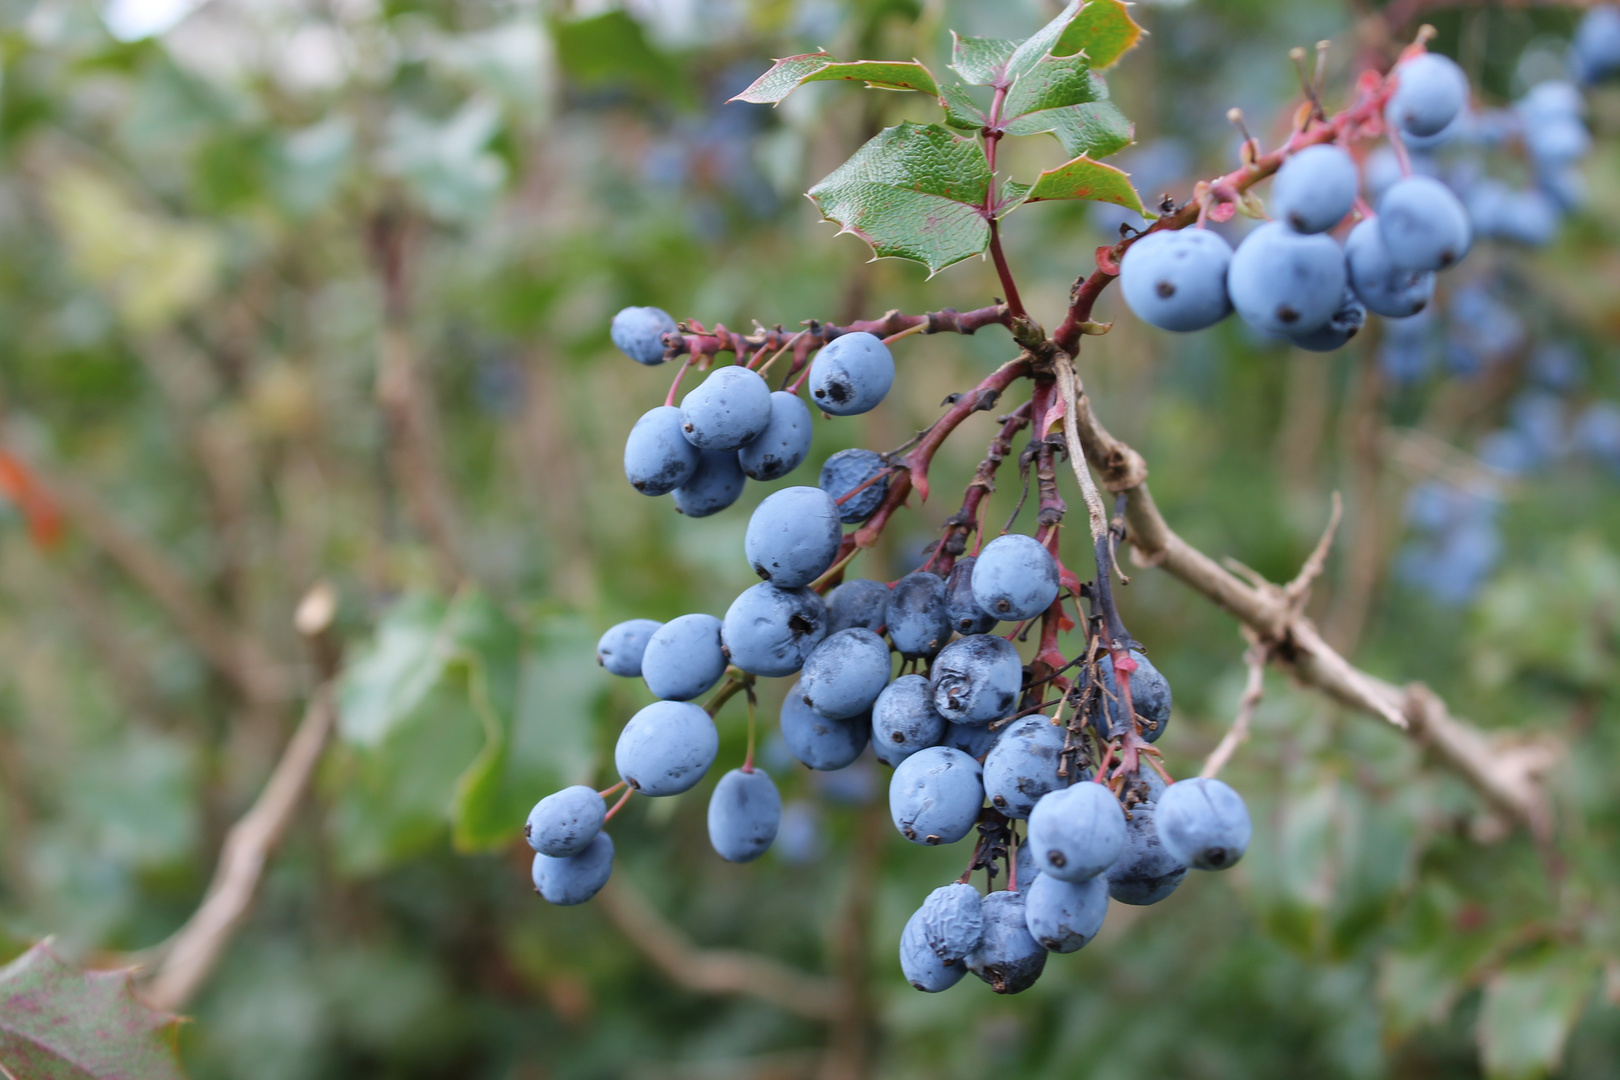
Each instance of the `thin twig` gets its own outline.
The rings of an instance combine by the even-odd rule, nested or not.
[[[1199,774],[1203,778],[1216,778],[1239,746],[1247,740],[1253,715],[1263,695],[1264,685],[1264,672],[1269,656],[1269,652],[1250,632],[1251,645],[1244,655],[1248,671],[1246,684],[1240,700],[1234,722],[1213,752],[1206,759]]]

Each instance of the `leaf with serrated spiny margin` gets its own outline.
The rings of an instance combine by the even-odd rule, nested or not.
[[[830,54],[824,52],[808,53],[775,60],[772,67],[759,77],[747,88],[730,100],[754,103],[778,103],[800,85],[804,78],[834,61]]]
[[[176,1051],[177,1018],[151,1009],[133,995],[131,971],[82,971],[64,962],[42,941],[0,970],[0,1074],[22,1080],[185,1080]]]
[[[949,127],[969,131],[977,131],[982,129],[987,121],[983,112],[973,100],[966,87],[953,83],[944,85],[940,88],[939,103],[945,114],[944,123]]]
[[[872,88],[922,92],[937,95],[939,91],[935,79],[925,66],[915,60],[907,62],[863,61],[838,62],[825,53],[814,53],[778,60],[773,67],[733,99],[755,103],[778,103],[804,83],[824,81],[859,81]]]
[[[1079,199],[1114,203],[1145,215],[1139,196],[1129,181],[1129,174],[1117,168],[1081,155],[1058,167],[1042,172],[1029,189],[1023,203]],[[1009,206],[1004,213],[1014,208]]]
[[[1081,12],[1081,0],[1071,0],[1059,14],[1029,38],[1021,43],[1007,62],[1004,75],[1004,83],[1013,83],[1030,71],[1059,44],[1068,28]]]
[[[1087,156],[1095,159],[1108,156],[1130,144],[1134,137],[1134,126],[1110,101],[1096,101],[1032,113],[1009,122],[1004,129],[1008,134],[1019,135],[1050,133],[1060,142],[1071,157]]]
[[[1031,185],[1012,181],[1006,181],[1000,185],[996,202],[992,215],[998,219],[1026,201]]]
[[[1093,75],[1084,56],[1077,55],[1066,57],[1044,56],[1007,91],[1001,115],[1009,120],[1032,113],[1105,99],[1109,96],[1106,84],[1100,76]]]
[[[950,66],[970,85],[993,86],[1002,81],[1006,71],[1007,63],[1019,46],[1019,41],[1001,39],[983,38],[958,35],[953,31],[953,58]]]
[[[954,263],[982,253],[988,245],[989,227],[983,207],[992,174],[978,141],[957,135],[940,125],[919,125],[907,122],[880,132],[836,170],[808,192],[825,217],[869,242],[877,257],[900,257],[924,263],[932,273]]]
[[[1069,55],[1083,51],[1094,70],[1103,70],[1113,65],[1127,51],[1137,44],[1145,31],[1131,17],[1123,0],[1088,0],[1077,16],[1069,23],[1052,52],[1057,55]]]

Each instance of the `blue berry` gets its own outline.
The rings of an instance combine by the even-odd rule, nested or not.
[[[846,768],[860,756],[870,741],[871,721],[867,714],[836,720],[829,719],[816,713],[804,703],[801,683],[795,682],[786,695],[780,713],[779,726],[783,740],[792,756],[811,769],[822,771],[836,771]]]
[[[1036,803],[1045,795],[1064,785],[1058,774],[1061,753],[1066,742],[1066,729],[1042,715],[1032,715],[1018,720],[1009,725],[986,756],[983,768],[983,784],[991,805],[1009,818],[1022,819],[1028,818]]]
[[[987,633],[994,628],[999,620],[993,615],[982,610],[973,596],[971,578],[976,559],[971,555],[956,560],[947,579],[947,611],[954,632],[966,636]]]
[[[1131,808],[1123,848],[1119,857],[1105,872],[1109,895],[1118,902],[1136,906],[1156,904],[1171,894],[1185,877],[1189,866],[1165,848],[1159,837],[1155,821],[1157,808],[1152,802],[1139,804]]]
[[[758,676],[777,677],[795,673],[826,635],[826,608],[820,596],[807,588],[784,589],[768,583],[761,583],[746,590],[731,604],[723,620],[721,636],[732,664],[744,671]]]
[[[951,637],[951,632],[945,593],[945,579],[928,572],[915,572],[901,579],[892,589],[885,617],[889,637],[895,648],[907,659],[934,656]]]
[[[665,623],[649,637],[642,656],[641,674],[651,692],[661,699],[685,701],[701,696],[714,686],[725,672],[726,660],[722,647],[720,620],[707,614],[688,614]]]
[[[599,832],[583,850],[569,857],[557,858],[538,853],[534,856],[531,873],[535,888],[546,901],[559,906],[570,906],[586,902],[599,892],[611,875],[614,844],[606,832]]]
[[[1393,184],[1379,200],[1376,219],[1391,265],[1420,272],[1446,269],[1460,261],[1470,248],[1471,236],[1467,213],[1458,199],[1443,183],[1428,177],[1412,176]]]
[[[745,477],[735,453],[720,451],[702,451],[698,466],[691,477],[672,493],[676,511],[691,518],[705,517],[724,510],[734,503],[743,491]]]
[[[966,958],[967,967],[998,994],[1016,994],[1032,986],[1043,971],[1048,954],[1030,934],[1027,927],[1025,893],[1004,891],[991,892],[983,898],[984,929],[979,946]]]
[[[1217,779],[1194,777],[1167,786],[1157,804],[1157,831],[1166,851],[1192,867],[1203,870],[1223,870],[1235,865],[1245,852],[1251,836],[1251,822],[1242,798],[1229,786]]]
[[[636,423],[627,438],[624,455],[624,474],[635,489],[645,495],[656,496],[668,493],[691,481],[702,460],[702,453],[686,439],[682,431],[680,410],[673,406],[660,406],[646,412]]]
[[[869,579],[853,579],[838,586],[826,595],[825,601],[828,609],[828,634],[855,627],[861,627],[881,634],[885,627],[886,613],[891,591],[887,584]]]
[[[979,945],[984,929],[982,901],[979,891],[970,884],[956,882],[936,889],[930,893],[914,917],[920,921],[922,933],[929,947],[939,959],[949,963],[961,961]]]
[[[772,481],[787,475],[800,465],[809,453],[813,431],[809,409],[796,394],[777,390],[770,395],[770,418],[764,430],[756,437],[738,450],[738,459],[743,472],[753,480]]]
[[[665,351],[662,335],[678,331],[675,321],[667,312],[655,307],[632,307],[621,310],[613,317],[610,328],[610,336],[614,345],[630,358],[644,365],[653,366],[663,362]]]
[[[1232,256],[1231,246],[1219,234],[1202,228],[1151,231],[1131,244],[1121,261],[1121,290],[1132,312],[1149,324],[1165,330],[1185,332],[1203,329],[1222,320],[1231,310],[1226,284],[1227,269]]]
[[[1366,318],[1366,308],[1351,288],[1346,287],[1339,307],[1322,326],[1306,333],[1291,336],[1292,342],[1300,348],[1315,352],[1331,352],[1343,347],[1361,330]]]
[[[1071,953],[1079,950],[1091,941],[1101,929],[1108,907],[1109,889],[1105,880],[1100,876],[1073,883],[1042,875],[1024,889],[1026,928],[1033,939],[1050,952]]]
[[[717,368],[696,388],[687,394],[681,404],[682,430],[689,442],[703,450],[722,451],[737,451],[758,437],[768,426],[772,416],[772,395],[766,382],[756,373],[738,365]]]
[[[525,836],[530,846],[538,853],[558,858],[573,856],[584,850],[601,830],[605,816],[605,807],[601,796],[589,786],[575,785],[547,796],[530,811],[525,827]]]
[[[714,723],[704,709],[690,702],[659,701],[638,711],[621,732],[615,748],[615,763],[620,776],[634,789],[647,796],[664,796],[680,794],[696,785],[708,771],[718,753],[718,736]]]
[[[871,711],[889,682],[892,666],[889,645],[872,631],[862,628],[851,628],[828,636],[810,653],[803,666],[801,676],[801,691],[806,704],[820,715],[835,719],[852,717]]]
[[[863,484],[882,473],[887,467],[881,455],[865,449],[846,449],[829,456],[821,471],[818,485],[836,501],[855,491],[838,506],[843,523],[854,524],[864,522],[878,509],[887,493],[889,478],[885,476],[861,488]]]
[[[1397,65],[1395,72],[1398,82],[1386,108],[1386,120],[1391,126],[1418,136],[1435,136],[1453,122],[1468,102],[1468,86],[1466,76],[1455,62],[1446,57],[1432,53],[1424,53]]]
[[[921,750],[902,761],[891,778],[889,793],[891,816],[898,831],[914,844],[932,845],[955,843],[973,831],[984,797],[980,764],[960,751],[936,746]]]
[[[1085,782],[1050,792],[1039,800],[1030,815],[1028,837],[1036,865],[1044,873],[1064,881],[1077,882],[1098,875],[1115,862],[1123,849],[1125,833],[1124,815],[1117,798],[1101,783]]]
[[[1346,282],[1345,256],[1336,242],[1325,234],[1298,234],[1281,222],[1269,222],[1253,230],[1242,241],[1232,259],[1227,278],[1229,293],[1239,314],[1250,326],[1267,333],[1282,336],[1305,333],[1325,324],[1340,304]]]
[[[928,679],[920,675],[909,674],[893,681],[881,692],[872,708],[872,746],[877,757],[892,767],[896,767],[903,761],[920,750],[939,744],[946,728],[946,722],[933,707]]]
[[[837,558],[842,535],[838,511],[831,498],[820,488],[800,486],[781,489],[767,496],[750,517],[744,540],[744,555],[760,578],[782,588],[795,588],[808,585],[828,569]]]
[[[960,961],[949,963],[943,960],[931,949],[923,930],[920,909],[908,921],[901,936],[899,953],[902,972],[909,984],[919,991],[934,993],[946,990],[957,984],[967,973],[967,966]]]
[[[1143,737],[1151,743],[1161,736],[1170,717],[1172,702],[1171,688],[1167,680],[1146,655],[1132,648],[1130,655],[1138,665],[1130,680],[1133,710],[1143,721]],[[1111,654],[1105,654],[1099,664],[1106,691],[1108,726],[1102,733],[1106,739],[1124,735],[1128,719],[1120,695]]]
[[[982,610],[1002,620],[1016,621],[1029,619],[1047,611],[1059,592],[1059,576],[1056,564],[1048,550],[1030,535],[1012,533],[997,537],[984,546],[977,556],[971,579],[973,596]]]
[[[643,656],[649,639],[663,624],[651,619],[634,619],[617,624],[605,632],[599,640],[596,653],[598,662],[611,673],[623,677],[639,677],[642,673]]]
[[[953,723],[985,725],[1012,712],[1022,685],[1022,662],[1013,644],[1000,636],[980,634],[958,639],[943,649],[932,666],[930,678],[934,705],[942,716]]]
[[[716,785],[708,805],[707,822],[712,847],[725,860],[738,863],[749,862],[764,854],[776,837],[781,820],[782,806],[778,791],[768,775],[761,770],[734,769],[726,773]]]
[[[1336,146],[1316,145],[1304,149],[1288,158],[1277,172],[1272,187],[1272,213],[1299,233],[1321,233],[1333,228],[1351,211],[1359,186],[1359,174],[1353,159]]]
[[[882,340],[866,332],[853,332],[836,338],[821,349],[811,363],[808,385],[813,402],[826,413],[840,417],[868,412],[882,402],[892,385],[895,371],[892,355]]]
[[[1397,267],[1391,259],[1377,218],[1369,218],[1356,225],[1347,239],[1345,255],[1350,285],[1369,310],[1392,319],[1403,319],[1423,311],[1433,296],[1435,277],[1432,271],[1418,271]]]
[[[1593,7],[1586,12],[1578,26],[1572,43],[1571,56],[1572,74],[1582,83],[1593,84],[1620,73],[1620,9],[1612,4],[1601,4]]]

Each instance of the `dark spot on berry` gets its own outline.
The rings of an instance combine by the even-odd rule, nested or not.
[[[1222,848],[1209,849],[1205,853],[1205,859],[1212,867],[1219,868],[1225,866],[1228,860],[1228,853],[1226,849]]]
[[[811,633],[815,628],[813,623],[800,614],[796,613],[788,619],[788,628],[796,635]]]
[[[999,613],[1005,613],[1010,612],[1012,606],[1009,600],[1003,599],[996,602],[996,608]]]
[[[915,831],[912,827],[908,826],[903,829],[903,835],[909,840],[916,840],[916,835]]]
[[[1289,222],[1298,232],[1306,232],[1306,223],[1301,215],[1297,212],[1291,212],[1288,217]]]
[[[689,433],[694,431],[694,425],[690,423],[686,423],[682,425],[682,430]]]
[[[532,833],[532,824],[525,822],[523,835],[527,838],[531,837]]]
[[[1174,296],[1176,292],[1176,288],[1173,283],[1167,280],[1161,280],[1156,284],[1155,291],[1160,298],[1168,299]]]
[[[1419,313],[1427,307],[1428,303],[1427,299],[1418,302],[1413,314]]]
[[[631,789],[640,790],[640,783],[633,777],[625,777],[626,782]]]
[[[834,403],[841,404],[853,399],[855,395],[853,387],[849,382],[842,380],[836,380],[827,385],[827,395]]]
[[[1054,867],[1061,868],[1066,865],[1066,859],[1062,852],[1057,849],[1050,849],[1047,854],[1047,861]]]
[[[1004,808],[1007,804],[1007,803],[1003,795],[997,794],[992,799],[992,803],[999,808]]]
[[[815,397],[820,398],[826,398],[826,391],[822,389],[817,389],[813,392]]]
[[[925,843],[929,845],[938,845],[941,841],[940,835],[930,834],[925,837]]]
[[[1276,313],[1278,320],[1285,324],[1292,324],[1296,322],[1300,319],[1300,313],[1289,305],[1284,304],[1278,307]]]
[[[1448,268],[1456,262],[1457,258],[1456,253],[1450,248],[1443,250],[1440,254],[1440,269]]]
[[[807,694],[803,694],[801,697],[803,703],[807,706],[814,706],[811,697]],[[818,727],[818,733],[822,730]]]
[[[771,576],[769,571],[762,564],[753,564],[753,569],[760,578],[768,582]]]
[[[891,734],[892,741],[896,743],[904,743],[904,737],[903,733],[899,731],[896,731]]]

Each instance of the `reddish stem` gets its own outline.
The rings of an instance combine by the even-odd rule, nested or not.
[[[604,822],[610,821],[625,804],[634,793],[634,789],[627,786],[626,789],[619,799],[606,813],[604,817]]]
[[[688,355],[682,362],[673,381],[665,402],[666,407],[675,405],[677,394],[684,376],[692,363],[692,358]]]

